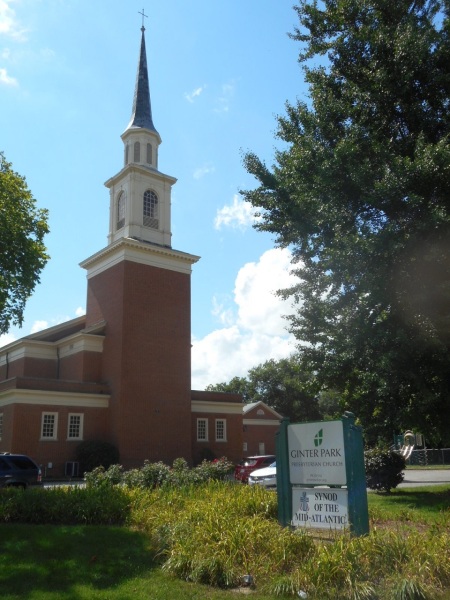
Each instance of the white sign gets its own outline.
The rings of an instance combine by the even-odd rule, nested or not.
[[[288,425],[289,472],[291,484],[310,485],[347,485],[345,458],[343,426],[342,421],[317,422]]]
[[[296,527],[324,528],[329,529],[345,529],[348,525],[348,490],[325,488],[301,488],[295,487],[292,489],[293,507],[292,525]]]

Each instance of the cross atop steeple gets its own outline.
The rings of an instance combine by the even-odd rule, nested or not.
[[[148,15],[145,15],[144,8],[143,8],[142,12],[137,11],[139,12],[137,13],[142,15],[142,24],[141,31],[145,31],[144,22],[144,18],[148,18]]]

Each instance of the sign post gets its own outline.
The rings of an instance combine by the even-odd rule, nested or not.
[[[316,528],[349,529],[353,535],[363,535],[369,532],[366,484],[362,435],[362,429],[355,425],[354,414],[346,412],[341,420],[290,424],[288,419],[283,419],[276,440],[278,509],[279,522],[284,526],[290,525]]]

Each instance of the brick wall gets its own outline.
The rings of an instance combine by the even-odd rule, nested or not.
[[[171,464],[175,458],[183,457],[191,463],[190,393],[190,275],[128,261],[123,261],[88,280],[87,326],[104,318],[106,323],[102,370],[102,377],[111,387],[112,434],[121,456],[121,463],[128,468],[142,465],[143,460],[162,461]]]

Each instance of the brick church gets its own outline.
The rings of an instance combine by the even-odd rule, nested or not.
[[[243,406],[240,395],[191,390],[190,280],[192,267],[200,257],[173,249],[171,237],[171,190],[177,179],[158,170],[158,156],[161,138],[153,123],[150,98],[144,31],[143,27],[131,121],[121,137],[124,145],[124,167],[104,184],[110,191],[109,232],[106,246],[80,264],[87,272],[86,315],[26,337],[0,348],[0,451],[25,453],[45,467],[48,475],[61,476],[73,467],[76,447],[82,440],[102,440],[116,445],[124,468],[140,467],[145,459],[171,464],[175,458],[184,457],[191,465],[200,462],[204,456],[226,456],[233,462],[251,454],[272,453],[280,415],[262,403]]]

